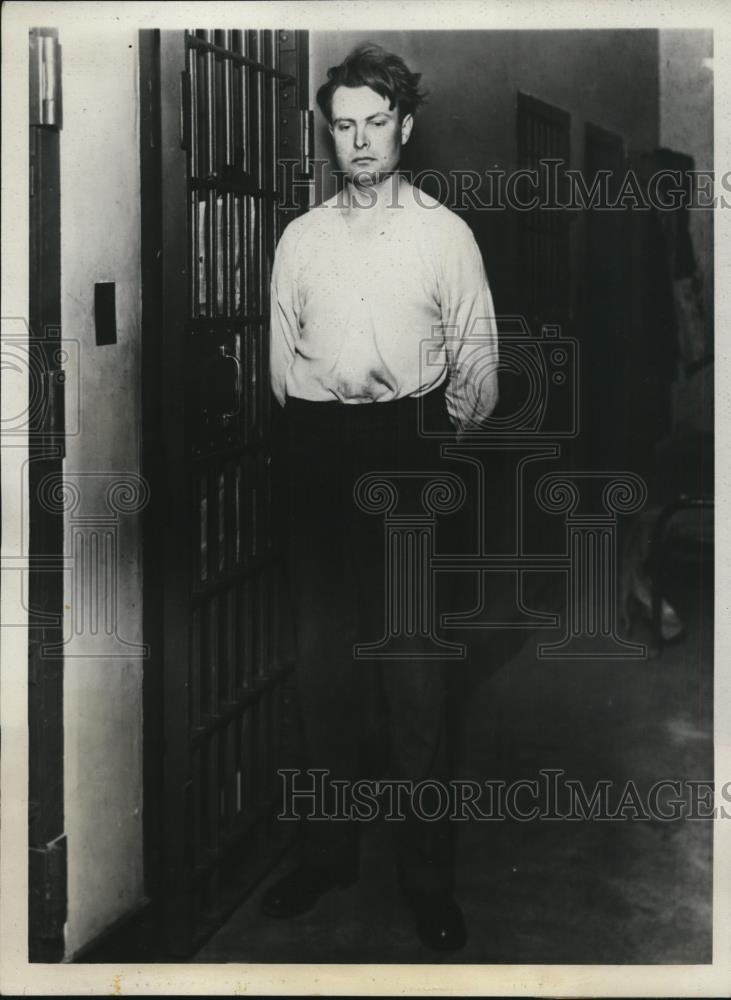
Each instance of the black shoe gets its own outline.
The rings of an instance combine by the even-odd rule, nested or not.
[[[303,863],[273,885],[263,894],[260,909],[263,914],[271,917],[288,918],[303,914],[313,909],[323,894],[335,888],[345,888],[356,882],[356,874],[352,872],[345,873],[312,866]]]
[[[428,949],[439,951],[454,951],[462,948],[466,944],[467,936],[463,915],[459,907],[449,893],[438,893],[408,892],[405,897],[415,922],[419,938]]]

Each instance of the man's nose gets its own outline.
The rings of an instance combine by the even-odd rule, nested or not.
[[[357,149],[361,149],[368,145],[368,141],[365,126],[357,126],[355,134],[355,146]]]

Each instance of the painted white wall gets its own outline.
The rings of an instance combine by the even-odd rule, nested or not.
[[[68,957],[140,902],[143,894],[142,843],[142,664],[138,649],[121,643],[142,643],[141,538],[138,514],[118,514],[106,503],[106,492],[113,482],[140,470],[140,192],[138,138],[138,31],[119,27],[110,5],[108,22],[96,11],[92,24],[67,19],[61,30],[64,118],[61,136],[62,326],[66,342],[78,341],[79,365],[72,356],[67,366],[67,428],[66,482],[79,488],[79,506],[65,515],[68,567],[65,588],[65,626],[67,638],[64,689],[65,762],[65,823],[68,840],[68,915],[66,945]],[[80,561],[68,547],[79,528],[88,540],[89,523],[80,524],[79,517],[111,515],[110,527],[118,532],[117,601],[117,636],[95,635],[89,615],[88,585],[97,578],[86,565],[83,570],[84,597],[78,591]],[[118,344],[96,347],[94,321],[94,282],[116,281]]]

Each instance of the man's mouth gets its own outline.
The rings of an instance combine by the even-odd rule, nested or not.
[[[376,161],[370,157],[360,157],[354,159],[353,162],[357,164],[362,164]]]

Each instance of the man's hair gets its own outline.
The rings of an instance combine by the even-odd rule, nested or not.
[[[336,89],[341,86],[353,88],[367,86],[388,100],[392,110],[396,106],[401,120],[408,114],[413,114],[426,101],[426,93],[419,89],[421,74],[411,72],[401,57],[387,52],[381,46],[365,41],[353,49],[341,64],[328,70],[326,82],[320,86],[316,95],[317,103],[328,122],[332,120],[332,98]]]

